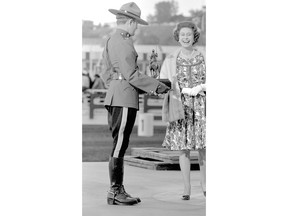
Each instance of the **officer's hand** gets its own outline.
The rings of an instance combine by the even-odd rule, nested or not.
[[[169,87],[162,83],[160,81],[159,84],[156,90],[156,93],[159,94],[163,94],[167,93],[170,89]]]

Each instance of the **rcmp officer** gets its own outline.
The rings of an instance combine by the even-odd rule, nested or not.
[[[107,39],[103,53],[104,69],[101,75],[102,78],[109,87],[106,96],[104,104],[108,112],[108,121],[109,127],[112,133],[113,141],[113,147],[109,161],[109,166],[110,188],[107,197],[107,203],[111,205],[133,205],[141,202],[140,198],[129,195],[125,190],[123,184],[124,167],[123,165],[124,155],[129,144],[129,140],[135,121],[137,112],[139,109],[139,93],[148,93],[155,92],[159,94],[167,93],[170,88],[153,78],[140,73],[137,64],[137,53],[134,47],[131,37],[135,33],[138,24],[147,25],[149,24],[140,18],[141,14],[141,9],[133,2],[129,2],[121,6],[120,10],[112,9],[108,10],[116,16],[117,22],[117,27],[115,32],[111,37]]]

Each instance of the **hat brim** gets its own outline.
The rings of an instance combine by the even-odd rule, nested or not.
[[[130,17],[134,19],[140,24],[144,25],[148,25],[148,23],[142,19],[138,17],[135,15],[126,13],[126,12],[114,9],[108,9],[108,11],[115,15],[121,14],[122,15],[126,15],[124,16]]]

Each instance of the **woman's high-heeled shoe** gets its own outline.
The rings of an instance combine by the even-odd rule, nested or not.
[[[190,195],[183,195],[182,198],[182,200],[190,200]]]

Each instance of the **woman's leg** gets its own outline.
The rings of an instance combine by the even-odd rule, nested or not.
[[[198,149],[199,155],[198,157],[200,169],[201,183],[202,189],[204,193],[205,197],[206,195],[206,149]]]
[[[182,195],[190,195],[191,191],[190,178],[190,151],[188,150],[182,150],[180,153],[179,159],[180,167],[184,182],[184,194]]]

